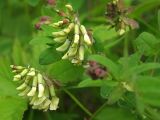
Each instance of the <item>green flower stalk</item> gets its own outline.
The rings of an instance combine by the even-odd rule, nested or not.
[[[53,32],[52,34],[54,38],[53,40],[58,44],[62,44],[60,46],[56,48],[57,51],[65,53],[64,54],[62,58],[63,59],[67,59],[71,61],[72,63],[77,64],[81,64],[84,59],[86,48],[90,48],[92,46],[93,42],[92,38],[88,33],[84,25],[81,25],[77,15],[74,11],[72,6],[68,4],[64,7],[67,9],[65,13],[62,14],[65,14],[63,20],[61,20],[55,23],[50,24],[50,26],[54,27],[55,29],[57,28],[61,29],[61,30],[57,32]],[[56,11],[59,13],[59,10]]]
[[[15,73],[13,80],[14,81],[20,83],[20,84],[16,89],[21,92],[17,95],[27,98],[30,102],[30,106],[31,104],[33,109],[37,109],[45,111],[50,110],[56,110],[58,107],[59,102],[59,98],[56,95],[54,86],[52,82],[47,79],[46,81],[46,76],[42,75],[39,71],[34,68],[26,67],[11,65],[10,67],[12,68],[12,72]]]

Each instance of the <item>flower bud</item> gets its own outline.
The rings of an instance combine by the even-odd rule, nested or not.
[[[70,32],[70,29],[68,28],[66,28],[62,31],[67,34]]]
[[[13,70],[14,66],[14,65],[10,65],[10,66]]]
[[[42,106],[42,110],[43,109],[49,108],[49,106],[51,102],[51,100],[47,99],[46,99],[43,104]]]
[[[38,87],[39,92],[38,96],[39,98],[43,96],[44,92],[44,88],[45,89],[43,85],[44,84],[39,84]]]
[[[58,15],[63,17],[67,15],[62,11],[56,10],[56,11]]]
[[[17,74],[19,75],[15,75],[13,79],[13,81],[17,81],[21,80],[21,75]]]
[[[31,91],[26,95],[28,96],[34,96],[36,92],[36,87],[32,87]]]
[[[91,45],[92,44],[91,40],[88,35],[89,34],[85,34],[84,37],[84,42],[88,44],[86,45]]]
[[[59,102],[59,98],[58,98],[56,96],[52,97],[52,98],[50,106],[50,110],[57,110]]]
[[[38,106],[32,106],[32,109],[38,109]]]
[[[84,59],[84,46],[81,45],[79,49],[79,58],[82,62]]]
[[[24,69],[24,67],[20,66],[11,65],[9,66],[13,69],[20,70]]]
[[[69,19],[63,19],[63,24],[65,24],[69,23]]]
[[[73,11],[73,7],[69,4],[65,5],[65,6],[71,13]]]
[[[70,33],[70,32],[73,28],[74,27],[74,23],[70,23],[70,25],[62,31],[66,33],[66,34]]]
[[[57,48],[56,49],[57,51],[61,51],[62,52],[68,49],[69,45],[70,45],[70,41],[67,39],[64,44]]]
[[[70,30],[71,31],[74,27],[74,23],[70,23],[68,27]]]
[[[28,69],[24,69],[20,74],[22,78],[24,76],[28,73]]]
[[[127,90],[131,92],[135,91],[134,90],[132,85],[131,87],[131,85],[126,83],[127,82],[122,82],[123,87]]]
[[[22,90],[28,86],[25,82],[23,84],[16,88],[18,90]]]
[[[68,51],[68,55],[69,57],[74,56],[77,52],[78,48],[77,44],[75,44],[73,43],[71,47],[70,47]]]
[[[50,88],[49,89],[51,96],[55,96],[55,90],[53,85],[52,85],[48,87]]]
[[[34,101],[33,105],[37,106],[38,105],[42,104],[47,98],[44,96],[40,98],[38,98],[38,99]]]
[[[55,27],[59,27],[63,25],[63,21],[59,21],[59,22],[51,24],[50,26]]]
[[[30,96],[34,96],[36,92],[37,88],[38,79],[36,75],[33,79],[33,81],[31,91],[26,95]]]
[[[36,101],[39,99],[37,95],[34,95],[30,100],[30,105],[33,105],[35,102]]]
[[[65,41],[67,37],[65,36],[63,37],[58,37],[54,38],[54,41],[60,43],[64,42]]]
[[[64,60],[64,59],[68,59],[69,57],[67,52],[66,54],[63,54],[65,55],[61,58]]]
[[[74,43],[78,44],[79,42],[80,37],[79,34],[79,25],[77,23],[75,26],[75,30],[74,33],[75,31],[74,35],[75,33],[74,38]]]
[[[30,76],[27,76],[25,79],[24,83],[15,89],[19,90],[22,90],[27,87],[29,82],[31,78]]]
[[[30,76],[35,76],[36,74],[35,68],[31,68],[27,75]]]
[[[81,24],[80,29],[83,35],[87,34],[87,31],[84,25],[82,25]]]
[[[120,29],[118,33],[120,34],[118,35],[122,35],[126,32],[125,29]]]
[[[11,71],[14,73],[15,73],[19,72],[16,70]]]
[[[79,60],[74,58],[74,60],[73,58],[71,62],[74,64],[80,63],[79,62]]]
[[[77,23],[74,28],[75,32],[74,30],[75,34],[79,34],[79,25]]]
[[[44,82],[43,77],[39,72],[37,78],[38,76],[38,92],[39,90],[38,96],[39,98],[43,96],[44,94],[44,88],[45,90],[44,86]]]
[[[76,44],[80,43],[79,42],[80,37],[79,34],[75,34],[74,37],[74,43]]]
[[[81,31],[84,36],[84,42],[88,44],[86,45],[91,45],[92,43],[90,38],[87,33],[86,29],[82,24],[80,27]]]
[[[31,88],[28,86],[27,86],[25,90],[18,94],[20,96],[26,96],[28,92],[29,92]]]
[[[61,31],[57,32],[53,32],[52,34],[54,37],[58,37],[65,36],[67,34],[65,32]]]

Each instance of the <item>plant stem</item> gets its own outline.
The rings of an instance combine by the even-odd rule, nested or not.
[[[92,116],[92,113],[83,105],[82,104],[72,93],[67,90],[68,89],[63,88],[63,91],[70,96],[70,99],[71,97],[73,101],[84,111],[87,115]]]
[[[149,24],[144,20],[140,18],[135,18],[139,21],[149,29],[157,35],[159,36],[159,32],[152,26]]]
[[[46,112],[45,114],[48,120],[52,120],[52,117],[49,112]]]
[[[125,55],[123,55],[126,59],[128,56],[128,41],[129,43],[128,38],[128,34],[130,33],[126,33],[124,41],[124,47],[123,54]]]
[[[123,36],[117,40],[113,42],[108,45],[105,46],[105,49],[111,48],[116,45],[120,43],[125,37],[126,36]]]
[[[98,113],[107,105],[108,101],[106,101],[95,113],[91,116],[90,120],[94,120],[92,119],[95,118]]]
[[[30,108],[29,117],[28,115],[28,120],[33,120],[34,113],[32,108],[31,110]]]

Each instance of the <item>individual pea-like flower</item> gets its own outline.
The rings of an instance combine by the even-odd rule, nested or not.
[[[128,18],[128,12],[129,14],[131,9],[125,7],[123,1],[124,0],[113,0],[107,4],[106,16],[108,21],[111,25],[111,27],[115,27],[116,31],[118,31],[119,35],[123,35],[124,33],[130,29],[132,29],[132,30],[140,27],[139,26],[138,24],[134,19]]]
[[[57,32],[53,32],[52,34],[56,43],[61,44],[60,46],[56,48],[57,51],[65,53],[64,54],[62,58],[63,59],[69,59],[72,63],[77,64],[81,64],[84,59],[84,55],[86,48],[90,48],[93,43],[92,37],[88,34],[88,32],[85,27],[84,25],[81,25],[78,19],[77,14],[76,15],[71,5],[68,4],[64,7],[66,7],[67,11],[63,13],[62,17],[64,17],[62,20],[55,23],[49,25],[55,28],[61,29],[61,30]],[[61,13],[58,9],[57,12],[58,14]]]
[[[48,109],[51,110],[56,110],[58,107],[59,102],[59,98],[56,95],[54,86],[52,82],[47,79],[46,80],[46,76],[42,75],[39,71],[34,68],[11,65],[10,67],[12,68],[12,72],[15,73],[13,80],[14,81],[18,82],[18,84],[20,84],[16,89],[20,92],[19,95],[20,96],[27,98],[30,102],[30,106],[31,104],[33,109],[37,109],[47,111]]]

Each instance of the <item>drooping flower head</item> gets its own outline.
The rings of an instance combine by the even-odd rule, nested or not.
[[[19,96],[21,96],[28,99],[30,102],[30,106],[31,104],[33,109],[37,109],[47,111],[48,109],[51,110],[56,110],[58,107],[59,102],[59,98],[56,95],[53,83],[50,80],[49,82],[44,78],[46,77],[39,72],[39,71],[34,68],[11,65],[12,71],[14,73],[15,73],[13,80],[14,81],[19,83],[17,84],[21,84],[17,87],[17,89],[19,92]]]
[[[107,7],[105,15],[106,15],[107,19],[107,20],[111,26],[111,27],[115,27],[116,31],[118,31],[119,34],[122,35],[127,31],[130,29],[133,29],[131,30],[138,28],[139,28],[139,26],[137,22],[133,19],[129,18],[128,15],[129,14],[131,10],[130,8],[126,8],[123,2],[123,0],[113,0],[107,4]]]
[[[63,59],[69,59],[72,63],[76,64],[80,64],[84,59],[85,55],[85,50],[90,47],[93,43],[92,37],[89,35],[84,25],[81,25],[77,15],[74,11],[72,6],[69,4],[68,4],[64,7],[66,7],[66,12],[62,12],[58,10],[55,11],[62,17],[62,20],[59,21],[55,23],[50,24],[50,26],[54,27],[56,29],[61,29],[60,31],[52,33],[54,41],[58,44],[62,44],[60,46],[56,48],[57,51],[65,53],[64,54],[62,58]]]

